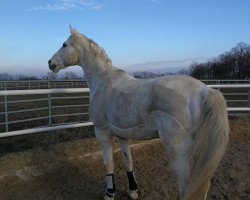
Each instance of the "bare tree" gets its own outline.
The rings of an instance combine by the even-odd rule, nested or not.
[[[250,78],[250,45],[242,42],[235,45],[237,46],[233,48],[228,52],[226,52],[220,55],[215,59],[211,61],[209,61],[205,63],[192,63],[190,66],[190,75],[198,79],[245,79]]]
[[[60,78],[61,79],[80,79],[82,78],[75,73],[70,71],[69,72],[65,72]]]
[[[55,73],[51,71],[47,72],[47,73],[44,77],[44,79],[57,80],[58,78],[58,74]]]
[[[14,77],[10,75],[7,73],[0,73],[0,81],[10,81],[14,80]]]

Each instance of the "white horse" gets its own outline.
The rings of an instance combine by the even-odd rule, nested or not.
[[[116,137],[123,153],[123,162],[127,172],[129,183],[129,187],[128,196],[132,199],[138,199],[137,188],[137,183],[134,176],[129,140],[132,139],[140,140],[160,137],[170,158],[170,167],[175,173],[181,199],[186,200],[205,200],[210,184],[210,180],[223,156],[227,146],[229,134],[229,128],[225,101],[221,93],[208,87],[204,84],[197,80],[187,76],[168,76],[156,78],[140,80],[132,77],[123,71],[112,66],[111,61],[103,49],[99,47],[97,43],[76,31],[70,27],[71,35],[59,50],[54,55],[49,61],[49,67],[53,72],[57,72],[61,69],[74,65],[80,65],[83,69],[90,91],[90,116],[95,128],[95,134],[103,154],[104,163],[106,167],[107,173],[106,179],[107,185],[106,193],[103,199],[108,200],[114,199],[115,191],[112,140],[113,136]]]

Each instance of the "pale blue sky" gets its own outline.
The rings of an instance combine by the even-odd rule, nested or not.
[[[146,66],[152,62],[151,72],[159,64],[166,63],[165,67],[177,67],[181,65],[187,65],[194,60],[201,61],[215,57],[233,47],[239,42],[250,43],[250,0],[244,0],[45,0],[41,1],[35,0],[0,0],[0,7],[0,73],[7,72],[11,73],[36,74],[40,75],[48,71],[47,61],[69,36],[68,25],[72,25],[80,32],[95,40],[98,44],[104,48],[115,65],[131,67],[137,66]]]

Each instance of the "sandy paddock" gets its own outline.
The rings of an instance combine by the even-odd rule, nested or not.
[[[71,200],[76,199],[90,200],[99,199],[104,192],[105,188],[105,169],[102,162],[101,154],[94,138],[85,138],[62,143],[43,148],[30,149],[17,152],[7,152],[0,154],[0,200],[30,199],[54,199],[67,199]],[[230,142],[225,156],[220,166],[212,180],[211,187],[209,192],[208,199],[229,200],[250,199],[250,191],[249,187],[250,179],[248,167],[249,166],[250,132],[250,118],[244,117],[230,120],[231,133],[230,134]],[[139,199],[149,200],[174,199],[179,199],[176,185],[173,175],[169,169],[167,156],[160,141],[156,139],[142,142],[132,142],[132,154],[134,161],[135,171],[139,186]],[[116,200],[126,199],[127,182],[126,173],[122,165],[120,152],[115,143],[115,168],[117,192]]]

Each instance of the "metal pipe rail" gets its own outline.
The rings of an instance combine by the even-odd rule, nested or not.
[[[215,88],[249,88],[250,86],[250,84],[237,84],[235,85],[207,85],[208,87]]]
[[[236,94],[238,97],[240,94],[243,95],[248,95],[248,98],[247,100],[229,100],[226,102],[236,102],[234,101],[243,102],[248,102],[248,107],[235,107],[237,108],[231,107],[232,108],[228,107],[227,110],[230,112],[241,111],[239,112],[246,111],[249,113],[250,109],[250,84],[240,84],[232,85],[228,84],[230,85],[206,85],[212,88],[220,89],[221,88],[249,88],[248,90],[248,94],[247,93],[230,93],[227,95],[232,94],[232,95]],[[228,94],[226,93],[222,95],[224,95],[224,96]],[[249,82],[248,80],[245,81]]]
[[[223,84],[248,84],[249,82],[250,81],[246,79],[244,80],[225,80],[217,79],[209,80],[203,79],[205,80],[199,80],[202,82],[208,85],[209,84],[214,84],[218,85]]]
[[[79,106],[85,107],[89,104],[83,105],[67,105],[57,106],[59,105],[53,106],[51,104],[51,100],[68,99],[70,97],[51,97],[51,94],[63,94],[84,93],[88,93],[90,89],[86,88],[63,88],[61,89],[47,89],[25,90],[12,90],[0,91],[0,96],[4,96],[4,101],[0,102],[0,104],[4,104],[4,112],[0,112],[0,115],[5,115],[5,122],[0,122],[0,125],[5,125],[6,130],[5,134],[0,133],[0,137],[19,135],[44,131],[61,129],[78,127],[79,126],[85,126],[93,123],[88,122],[82,123],[76,123],[80,125],[72,124],[61,124],[56,126],[52,124],[51,119],[55,117],[76,116],[85,116],[89,114],[85,112],[81,113],[60,114],[56,114],[52,115],[52,109],[81,107]],[[9,125],[12,124],[32,121],[41,120],[43,119],[49,121],[48,126],[44,127],[39,127],[23,130],[13,131],[9,131]],[[32,102],[37,101],[48,101],[47,107],[27,109],[18,110],[14,111],[8,111],[8,104]],[[20,113],[25,112],[31,112],[40,111],[43,110],[48,110],[48,115],[46,116],[17,120],[13,121],[9,121],[8,116],[10,114]],[[48,95],[48,98],[33,99],[21,100],[8,101],[7,96],[23,96],[25,95]],[[88,96],[75,96],[71,98],[72,99],[82,98],[88,98]]]
[[[0,90],[12,90],[33,89],[52,88],[58,88],[56,87],[63,88],[69,88],[76,87],[74,88],[81,87],[86,87],[86,81],[82,79],[76,79],[58,80],[53,80],[47,79],[49,80],[33,80],[7,81],[0,81]]]
[[[59,94],[66,93],[64,94],[72,93],[76,93],[89,92],[89,88],[63,88],[61,89],[44,89],[26,90],[12,90],[0,91],[0,96],[4,96],[27,95],[32,95],[37,94],[35,95],[46,94]]]
[[[59,97],[51,97],[51,94],[61,94],[84,93],[88,93],[90,89],[86,88],[63,88],[59,89],[47,89],[25,90],[12,90],[0,91],[0,96],[4,96],[4,101],[0,103],[0,104],[4,104],[5,112],[0,113],[5,115],[5,122],[0,124],[6,125],[6,132],[0,134],[0,138],[5,137],[19,135],[34,133],[48,131],[63,129],[80,127],[93,125],[93,123],[91,122],[79,123],[69,124],[51,125],[51,117],[56,116],[68,116],[66,115],[51,115],[51,108],[63,108],[67,106],[51,106],[51,99],[58,99]],[[8,119],[8,113],[16,113],[13,111],[8,111],[8,103],[32,102],[40,100],[49,100],[48,107],[49,112],[49,116],[43,117],[49,119],[49,125],[45,127],[40,127],[22,130],[12,131],[8,131],[8,124],[18,122],[34,120],[39,119],[37,118],[20,120],[9,122]],[[209,87],[214,88],[249,88],[248,92],[248,107],[228,107],[228,111],[232,112],[239,111],[250,111],[250,84],[241,84],[239,85],[208,85]],[[48,98],[44,98],[31,100],[22,100],[8,101],[6,97],[10,96],[36,95],[48,95]],[[21,110],[22,112],[26,112],[35,111],[35,109],[30,109],[26,110]],[[77,115],[82,114],[86,115],[88,113],[77,113]],[[60,97],[65,99],[70,99],[70,97]],[[44,108],[37,108],[37,110],[42,109],[46,109]],[[70,116],[74,115],[74,113],[68,115]],[[73,108],[73,105],[68,106]],[[84,96],[77,96],[80,97],[86,97]],[[74,96],[73,98],[78,98]],[[20,113],[20,111],[15,111]],[[80,105],[76,105],[77,107]],[[246,94],[247,96],[247,93],[243,93]],[[235,93],[230,93],[233,94]],[[85,106],[87,105],[82,105]]]
[[[0,133],[0,138],[14,136],[27,134],[43,132],[58,130],[63,129],[76,128],[88,126],[92,126],[94,124],[91,122],[86,122],[82,123],[70,124],[65,124],[58,126],[60,125],[55,126],[41,127],[29,129],[13,131],[10,132]]]

